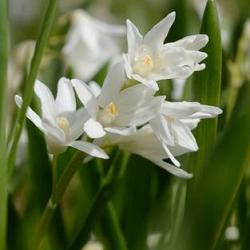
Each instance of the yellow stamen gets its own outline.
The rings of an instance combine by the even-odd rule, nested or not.
[[[151,65],[152,67],[153,63],[152,58],[149,56],[145,56],[143,62],[145,65],[149,65],[150,66]]]
[[[56,120],[57,125],[64,131],[65,135],[66,135],[68,134],[70,125],[68,119],[66,117],[60,116],[62,117],[57,117]]]
[[[108,104],[106,108],[107,112],[114,116],[118,115],[118,111],[116,105],[112,102]]]

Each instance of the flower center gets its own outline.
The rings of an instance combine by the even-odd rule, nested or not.
[[[70,125],[68,120],[67,118],[63,116],[60,116],[56,118],[56,122],[59,128],[61,128],[64,132],[66,137],[69,133]]]
[[[118,114],[117,106],[112,102],[110,102],[104,109],[100,111],[99,118],[100,122],[105,126],[109,126],[115,119]]]
[[[146,76],[150,73],[151,73],[154,67],[154,63],[152,57],[148,55],[144,55],[146,56],[140,57],[137,59],[135,61],[133,65],[133,70],[134,72],[140,74],[138,75]]]

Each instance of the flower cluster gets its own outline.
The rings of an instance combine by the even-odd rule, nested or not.
[[[164,79],[184,79],[188,77],[195,71],[203,70],[205,66],[202,62],[208,55],[198,50],[205,46],[208,41],[207,35],[192,35],[175,42],[163,43],[175,18],[176,13],[172,12],[155,26],[143,37],[131,21],[127,21],[128,53],[123,55],[119,61],[111,66],[101,87],[95,82],[86,83],[78,79],[71,79],[61,78],[58,83],[57,94],[55,99],[47,86],[38,80],[35,84],[35,92],[41,102],[42,117],[38,116],[30,107],[27,112],[27,116],[46,136],[49,151],[52,155],[62,153],[69,145],[94,157],[109,158],[102,148],[115,145],[132,153],[140,155],[177,176],[189,179],[192,175],[180,168],[181,164],[175,156],[198,150],[198,146],[192,132],[197,126],[201,119],[214,117],[222,112],[219,108],[200,104],[195,102],[173,102],[165,101],[166,97],[157,95],[158,87],[157,81]],[[92,38],[87,36],[79,36],[89,47],[89,52],[91,55]],[[70,40],[69,44],[64,46],[64,52],[71,51],[78,42]],[[22,106],[22,99],[19,95],[14,98],[18,106]],[[76,95],[83,105],[78,110],[76,107]],[[75,55],[76,60],[81,60],[81,54]],[[85,68],[83,66],[76,70],[84,72]],[[84,30],[91,27],[79,27]],[[75,27],[72,36],[77,33]],[[100,24],[99,28],[107,27]],[[85,72],[87,79],[88,72]],[[100,53],[99,58],[103,58]]]

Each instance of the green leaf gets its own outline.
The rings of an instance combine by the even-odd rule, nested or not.
[[[215,249],[218,240],[223,232],[224,225],[229,214],[236,196],[239,190],[246,171],[250,164],[250,135],[249,131],[250,123],[250,83],[247,83],[241,88],[236,107],[229,125],[218,142],[209,160],[206,164],[204,171],[198,181],[191,200],[191,205],[187,213],[188,220],[186,226],[188,225],[188,231],[186,240],[190,243],[186,249],[205,249]]]
[[[6,129],[7,121],[6,117],[7,111],[6,103],[7,95],[7,75],[8,53],[8,22],[7,17],[8,13],[7,8],[7,0],[0,0],[0,132],[0,191],[0,195],[1,199],[0,206],[0,249],[5,250],[6,248],[6,234],[7,212],[7,193],[8,189],[7,184],[7,160],[6,155],[7,149],[6,145],[7,141],[6,134]]]
[[[204,104],[216,106],[220,106],[221,84],[222,60],[222,50],[220,30],[219,22],[217,14],[216,5],[213,0],[208,0],[206,8],[204,14],[202,22],[201,33],[203,34],[207,34],[209,38],[209,42],[203,51],[208,54],[208,58],[205,61],[206,65],[206,69],[202,71],[195,74],[193,82],[194,92],[194,100]],[[199,151],[192,158],[190,165],[192,165],[193,171],[197,178],[199,173],[201,166],[205,160],[215,142],[217,130],[217,119],[209,119],[201,122],[195,132],[196,137],[199,147]]]

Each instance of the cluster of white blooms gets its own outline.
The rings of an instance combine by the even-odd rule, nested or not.
[[[178,41],[170,43],[163,43],[175,18],[176,13],[172,12],[154,27],[143,37],[132,22],[127,21],[128,53],[123,56],[120,61],[111,66],[102,86],[94,82],[86,83],[78,79],[71,79],[61,78],[58,83],[57,95],[55,99],[49,89],[40,81],[35,82],[35,92],[41,101],[42,117],[38,116],[30,107],[27,112],[27,116],[46,136],[49,152],[53,154],[58,154],[64,151],[68,146],[73,147],[95,157],[109,158],[103,149],[107,146],[115,145],[132,153],[140,155],[177,176],[189,179],[192,175],[180,168],[181,164],[175,157],[188,152],[197,151],[198,147],[192,131],[198,124],[201,119],[214,117],[222,112],[219,108],[200,104],[195,102],[166,102],[166,97],[157,95],[158,87],[157,81],[164,79],[185,79],[195,71],[203,70],[205,66],[201,61],[207,57],[207,53],[198,51],[208,43],[208,37],[204,35],[195,35],[186,37]],[[94,46],[92,38],[87,36],[78,37],[85,40],[89,47]],[[63,49],[68,51],[79,44],[76,42],[71,42]],[[76,95],[84,106],[76,110]],[[19,95],[15,97],[18,107],[22,106],[22,99]],[[76,61],[81,60],[81,51],[74,55]],[[84,65],[77,70],[85,71]],[[80,29],[91,29],[91,27],[80,27]],[[102,58],[102,50],[98,57]],[[71,36],[78,32],[74,31]]]

